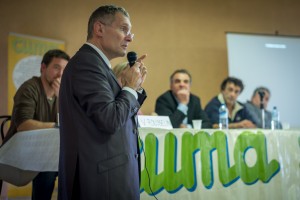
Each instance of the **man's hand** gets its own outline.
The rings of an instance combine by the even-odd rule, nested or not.
[[[189,101],[190,94],[189,90],[186,89],[183,89],[179,90],[176,94],[176,96],[180,103],[187,105]]]
[[[140,88],[141,88],[146,78],[147,72],[147,68],[142,61],[143,60],[145,59],[147,55],[144,55],[142,56],[138,59],[136,60],[142,64],[140,67],[140,71],[142,76],[142,81],[139,87]]]
[[[256,125],[251,122],[253,121],[247,120],[243,120],[243,121],[236,123],[236,125],[237,127],[235,128],[256,128]]]
[[[52,83],[51,86],[54,91],[55,96],[58,97],[59,96],[59,92],[61,80],[60,78],[56,78]]]
[[[17,131],[26,131],[40,129],[50,128],[54,128],[55,124],[54,122],[44,122],[32,119],[28,119],[23,122],[17,127]]]
[[[127,66],[122,75],[123,75],[122,79],[121,83],[122,81],[123,86],[126,86],[131,88],[135,90],[138,90],[142,85],[145,80],[147,72],[147,68],[146,67],[142,61],[146,58],[146,55],[144,55],[137,59],[137,60],[133,66],[131,67]]]
[[[187,128],[187,125],[183,124],[180,124],[179,128]]]

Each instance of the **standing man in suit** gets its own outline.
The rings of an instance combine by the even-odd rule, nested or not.
[[[187,70],[183,69],[179,69],[172,73],[170,77],[170,89],[161,95],[156,101],[155,111],[158,115],[169,116],[171,123],[174,128],[191,128],[192,120],[197,119],[202,119],[202,128],[211,128],[211,124],[205,112],[202,110],[201,105],[200,98],[194,95],[190,91],[191,83],[192,79],[190,74]]]
[[[146,97],[145,92],[139,93],[141,87],[145,79],[147,71],[142,61],[146,56],[140,57],[132,67],[128,66],[123,75],[121,87],[111,68],[110,60],[125,56],[129,43],[132,42],[133,37],[129,15],[124,8],[111,5],[98,7],[89,17],[87,41],[72,58],[67,66],[62,79],[60,94],[60,154],[58,199],[63,200],[75,199],[104,200],[140,200],[139,182],[140,178],[140,162],[138,140],[138,132],[136,120],[136,114]]]

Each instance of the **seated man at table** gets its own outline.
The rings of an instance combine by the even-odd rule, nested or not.
[[[253,119],[248,111],[243,104],[237,101],[238,97],[244,88],[243,82],[239,79],[232,77],[228,77],[222,82],[221,87],[221,92],[216,96],[206,105],[205,110],[207,114],[213,125],[213,128],[219,128],[219,109],[221,104],[225,104],[228,110],[228,128],[255,128],[256,126]]]
[[[50,50],[44,54],[41,64],[40,70],[41,74],[40,77],[33,77],[22,84],[17,91],[14,97],[14,103],[11,121],[11,125],[5,138],[4,139],[4,144],[15,134],[20,131],[26,131],[38,129],[52,128],[56,127],[58,108],[58,97],[61,77],[64,69],[70,58],[66,53],[57,49]],[[35,200],[50,200],[52,195],[56,178],[58,173],[56,172],[40,172],[34,179],[32,185],[32,199]]]
[[[268,88],[264,87],[259,87],[255,89],[252,96],[251,101],[248,101],[244,104],[247,109],[252,117],[255,123],[258,128],[263,128],[262,125],[262,119],[261,102],[263,106],[264,112],[264,116],[265,126],[264,128],[270,129],[271,127],[272,114],[271,111],[268,111],[267,108],[270,97],[270,91]],[[259,95],[262,95],[262,103],[261,101],[261,96]]]
[[[172,124],[173,128],[191,128],[192,120],[197,119],[202,119],[202,128],[211,128],[211,124],[205,112],[202,110],[201,105],[200,98],[190,92],[191,82],[192,82],[192,78],[190,74],[187,70],[183,69],[179,69],[172,73],[170,77],[170,89],[164,93],[156,99],[155,111],[158,115],[165,116],[169,116],[170,120]]]

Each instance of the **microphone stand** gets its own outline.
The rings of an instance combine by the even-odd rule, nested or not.
[[[260,97],[260,104],[261,114],[262,124],[262,128],[265,129],[265,112],[264,107],[263,100],[265,93],[264,91],[259,91],[258,93]]]

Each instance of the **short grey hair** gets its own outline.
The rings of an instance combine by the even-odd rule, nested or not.
[[[171,74],[170,79],[170,83],[172,83],[173,79],[175,75],[175,74],[179,73],[186,74],[188,75],[190,79],[190,84],[192,82],[192,78],[191,75],[188,70],[184,69],[178,69],[176,70]]]
[[[101,6],[94,11],[91,15],[89,19],[88,25],[87,36],[87,40],[91,39],[93,35],[93,27],[95,22],[97,21],[101,21],[102,23],[111,24],[114,20],[115,14],[118,12],[122,13],[125,16],[129,18],[129,14],[128,13],[124,8],[113,5],[104,5],[106,6]]]
[[[268,88],[261,86],[262,87],[257,87],[254,91],[252,95],[252,97],[253,99],[257,92],[258,93],[260,91],[266,92],[270,95],[271,95],[270,90]]]

